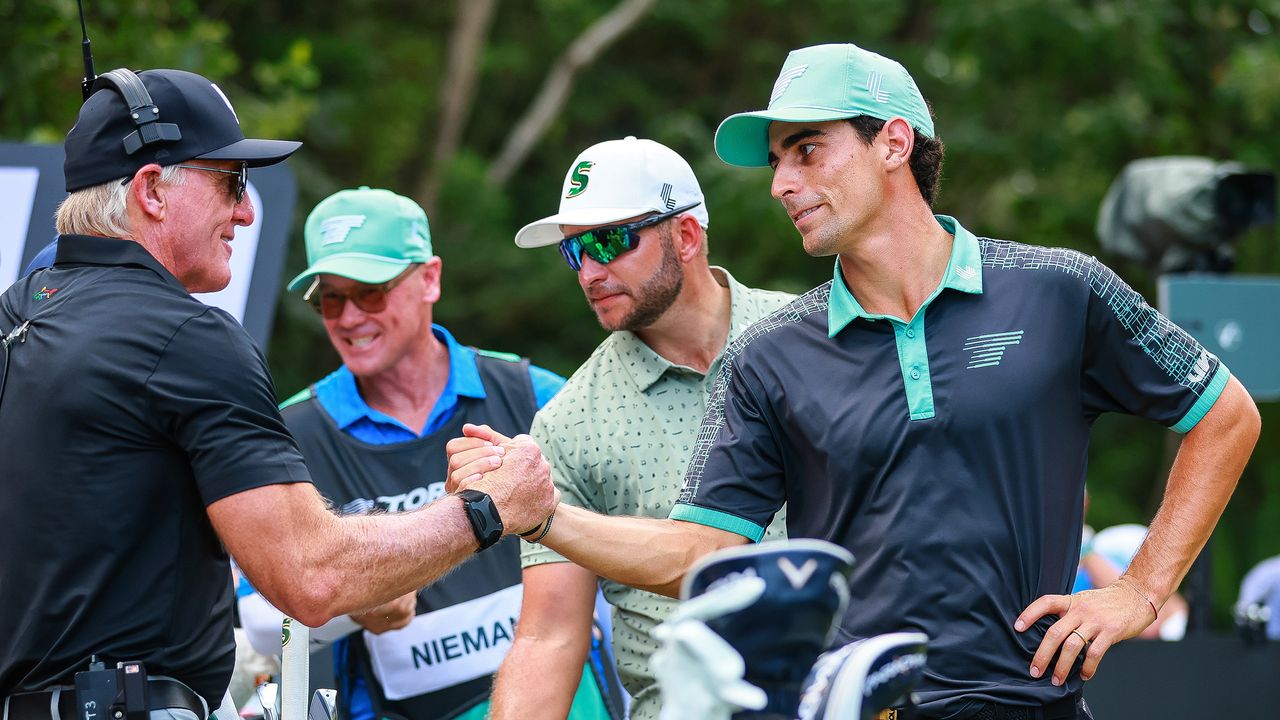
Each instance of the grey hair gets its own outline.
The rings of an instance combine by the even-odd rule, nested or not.
[[[55,218],[56,228],[59,234],[78,234],[121,238],[130,236],[131,230],[127,214],[127,203],[128,189],[118,178],[104,183],[74,191],[59,205]],[[159,181],[171,185],[183,185],[184,177],[177,165],[163,166]]]

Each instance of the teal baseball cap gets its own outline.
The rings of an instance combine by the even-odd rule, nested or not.
[[[428,219],[423,209],[413,200],[387,190],[362,186],[357,189],[342,190],[321,201],[308,216],[304,230],[308,267],[288,284],[288,291],[297,290],[312,278],[321,274],[333,274],[369,284],[385,283],[397,276],[411,264],[425,262],[433,257]]]
[[[715,151],[728,164],[747,167],[768,165],[768,127],[771,122],[818,122],[865,116],[886,120],[900,116],[923,135],[933,137],[935,132],[928,106],[911,76],[899,62],[851,44],[826,44],[794,50],[789,54],[773,87],[767,109],[731,115],[721,123],[715,134]]]

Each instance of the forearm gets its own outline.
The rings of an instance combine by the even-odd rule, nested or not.
[[[580,681],[589,648],[589,639],[580,643],[567,643],[553,638],[524,636],[518,629],[516,637],[496,677],[491,699],[490,717],[494,720],[558,720],[567,717]]]
[[[557,509],[551,530],[542,543],[579,565],[597,574],[623,584],[671,597],[677,597],[684,574],[697,559],[718,549],[746,543],[747,538],[711,527],[676,520],[634,517],[603,516],[578,507],[561,504]]]
[[[272,605],[309,626],[320,626],[333,617],[367,609],[427,585],[473,554],[478,546],[459,499],[451,495],[415,512],[372,516],[338,517],[328,510],[311,485],[272,485],[229,496],[210,505],[207,512],[218,534],[256,588]]]
[[[597,585],[597,576],[571,563],[555,562],[531,566],[522,571],[523,605],[512,648],[508,652],[497,675],[492,696],[491,717],[496,719],[523,720],[534,718],[557,720],[567,717],[580,681],[591,641],[593,611]]]
[[[380,515],[334,518],[333,532],[319,534],[307,561],[308,575],[315,578],[317,586],[325,588],[323,614],[333,616],[357,613],[429,585],[474,554],[478,545],[460,499],[450,495],[414,512]]]
[[[1151,524],[1147,538],[1124,575],[1148,594],[1148,599],[1158,607],[1175,591],[1209,538],[1228,501],[1256,443],[1261,426],[1256,407],[1242,386],[1233,377],[1213,408],[1185,437],[1173,464],[1162,504]]]
[[[293,483],[254,488],[220,499],[206,509],[217,533],[252,582],[272,604],[309,626],[318,626],[336,615],[357,613],[426,586],[472,555],[479,546],[460,497],[448,495],[422,509],[407,513],[339,518],[328,510],[311,484]],[[472,488],[489,495],[501,518],[504,535],[539,524],[559,501],[544,459],[531,441],[518,439],[505,444],[503,466],[475,482]]]

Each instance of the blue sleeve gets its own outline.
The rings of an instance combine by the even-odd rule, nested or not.
[[[530,378],[538,407],[543,408],[566,382],[566,378],[543,368],[530,364],[529,369]]]
[[[57,239],[57,235],[55,238],[34,257],[25,269],[23,273],[23,277],[28,275],[37,270],[50,267],[54,264],[58,244]]]

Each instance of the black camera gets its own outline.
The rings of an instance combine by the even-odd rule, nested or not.
[[[89,670],[76,673],[75,684],[77,703],[77,720],[149,720],[147,673],[143,663],[136,661],[118,661],[116,668],[108,669],[95,657],[91,661]]]

